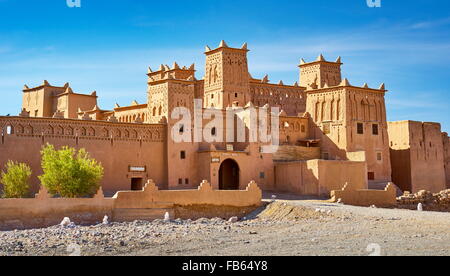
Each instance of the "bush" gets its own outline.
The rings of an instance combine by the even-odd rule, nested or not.
[[[28,197],[30,190],[29,181],[32,174],[32,170],[27,164],[10,161],[8,161],[5,167],[6,171],[1,173],[0,183],[3,185],[3,198],[19,198]]]
[[[100,182],[103,176],[103,166],[95,160],[91,158],[84,148],[77,151],[73,148],[68,147],[64,147],[60,150],[55,150],[54,146],[48,144],[41,150],[43,175],[39,176],[42,184],[46,187],[50,194],[68,198],[73,198],[91,196],[97,192],[100,186]]]

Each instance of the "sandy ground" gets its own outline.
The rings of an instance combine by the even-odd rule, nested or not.
[[[405,210],[366,208],[334,204],[323,201],[289,198],[289,200],[278,200],[248,216],[247,220],[233,223],[220,219],[191,221],[176,220],[169,223],[159,220],[152,222],[113,223],[108,225],[78,226],[71,228],[55,227],[33,230],[0,232],[0,255],[151,255],[240,256],[331,255],[441,255],[450,256],[450,213],[421,212]]]

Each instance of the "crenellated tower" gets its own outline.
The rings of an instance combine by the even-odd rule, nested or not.
[[[342,79],[341,72],[341,57],[338,57],[335,62],[326,61],[322,54],[320,54],[316,61],[307,63],[302,58],[299,66],[300,70],[300,86],[307,87],[314,89],[318,89],[323,88],[326,86],[337,86],[341,83]]]
[[[233,106],[245,106],[245,102],[246,98],[249,93],[249,77],[247,55],[248,50],[246,42],[241,48],[230,48],[223,40],[217,49],[211,50],[207,45],[205,54],[206,56],[206,62],[204,84],[204,107],[222,109]]]

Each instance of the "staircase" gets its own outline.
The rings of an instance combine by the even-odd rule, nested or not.
[[[386,186],[390,183],[389,182],[383,181],[369,181],[368,186],[369,189],[372,190],[385,190]],[[403,191],[394,184],[395,187],[397,191],[397,195],[398,197],[403,195]]]

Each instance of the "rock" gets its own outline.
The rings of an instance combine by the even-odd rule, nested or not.
[[[230,223],[234,223],[238,222],[239,218],[237,217],[232,217],[227,221]]]
[[[164,222],[170,222],[170,216],[169,212],[166,212],[164,218]]]
[[[417,211],[422,212],[423,212],[423,204],[421,203],[419,203],[417,207]]]
[[[66,217],[65,217],[60,224],[61,227],[65,227],[66,228],[75,226],[75,224],[71,222],[70,218]]]
[[[105,215],[103,219],[102,225],[103,224],[104,225],[108,225],[109,224],[109,220],[108,216]]]

